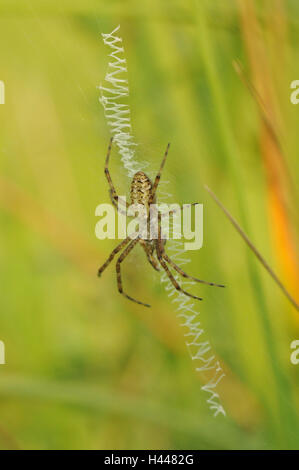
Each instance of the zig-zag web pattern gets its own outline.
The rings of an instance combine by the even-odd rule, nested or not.
[[[138,162],[135,157],[135,150],[136,144],[133,137],[129,105],[124,100],[129,97],[128,79],[126,79],[127,65],[124,55],[124,48],[122,44],[122,38],[116,35],[120,28],[120,24],[110,33],[102,35],[104,42],[110,49],[108,69],[105,78],[105,86],[99,85],[101,95],[99,100],[103,106],[107,123],[114,138],[114,143],[118,148],[122,163],[130,179],[136,172],[145,168],[148,164]],[[195,309],[194,301],[176,290],[164,272],[161,275],[161,283],[165,284],[165,290],[172,299],[172,303],[176,304],[176,315],[181,321],[180,325],[186,328],[184,335],[186,339],[185,343],[191,358],[195,363],[196,372],[203,372],[212,371],[210,380],[200,388],[210,395],[207,402],[214,416],[227,414],[220,402],[220,397],[216,389],[219,383],[225,375],[219,362],[212,353],[212,349],[209,341],[202,338],[204,331],[199,320],[199,312]],[[185,257],[183,242],[175,240],[170,240],[168,251],[172,259],[181,267],[191,261]],[[196,284],[191,279],[180,279],[180,284],[184,288]],[[166,201],[173,195],[159,190],[159,199]],[[180,228],[173,223],[172,229],[174,234]]]

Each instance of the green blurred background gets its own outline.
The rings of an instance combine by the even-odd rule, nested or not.
[[[0,0],[0,78],[6,85],[6,104],[0,106],[1,124],[0,210],[1,226],[0,261],[1,290],[0,339],[5,342],[7,364],[0,366],[0,449],[196,449],[299,448],[299,367],[290,364],[290,342],[298,337],[298,316],[202,186],[208,184],[239,221],[293,295],[298,298],[298,126],[299,108],[290,103],[290,82],[299,78],[299,5],[295,0],[168,1],[164,0],[120,1],[87,0]],[[129,70],[130,106],[138,159],[149,161],[149,172],[156,172],[168,140],[172,145],[164,174],[176,202],[202,202],[204,206],[204,248],[190,254],[187,271],[204,279],[226,283],[226,290],[196,285],[193,291],[205,297],[200,306],[202,327],[227,375],[217,388],[228,417],[213,417],[206,402],[208,396],[200,388],[206,382],[197,373],[187,352],[173,303],[140,249],[136,249],[124,265],[124,283],[128,293],[152,304],[150,311],[128,301],[118,294],[113,265],[99,280],[95,274],[117,242],[112,240],[98,241],[94,235],[96,205],[109,201],[103,169],[109,134],[97,88],[107,71],[109,49],[102,43],[101,32],[109,33],[120,23]],[[111,168],[120,195],[128,191],[129,181],[114,149]],[[251,93],[233,67],[233,60],[240,60],[246,76],[260,94],[261,104]]]

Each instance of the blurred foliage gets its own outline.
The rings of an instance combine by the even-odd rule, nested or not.
[[[1,122],[0,211],[1,224],[0,265],[1,292],[0,339],[5,341],[7,364],[0,369],[0,447],[34,449],[128,449],[299,448],[298,393],[299,371],[289,360],[291,340],[298,339],[298,315],[270,279],[202,187],[206,182],[236,217],[298,301],[298,185],[297,128],[299,108],[290,103],[290,82],[299,77],[297,54],[299,43],[298,2],[281,0],[183,1],[150,0],[136,1],[2,0],[0,6],[0,38],[1,78],[6,84],[6,104],[0,107]],[[151,311],[131,303],[118,294],[112,266],[99,280],[96,272],[116,243],[112,240],[101,242],[94,237],[95,207],[101,202],[109,202],[103,167],[109,135],[96,87],[104,79],[108,60],[100,33],[112,31],[120,23],[129,69],[130,105],[139,158],[150,162],[150,172],[157,169],[167,142],[173,142],[164,174],[178,202],[204,202],[204,248],[191,254],[187,271],[202,278],[226,283],[226,291],[199,286],[205,301],[200,305],[202,325],[227,374],[218,389],[228,416],[213,418],[206,403],[206,397],[184,345],[183,334],[170,299],[141,251],[135,250],[123,269],[127,291],[152,304]],[[277,133],[277,140],[268,130],[263,112],[231,65],[234,59],[242,61],[245,75],[255,84]],[[129,182],[114,152],[111,167],[120,193],[127,191]]]

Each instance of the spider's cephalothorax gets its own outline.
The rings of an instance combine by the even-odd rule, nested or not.
[[[162,239],[161,232],[161,213],[158,212],[158,239],[145,239],[138,237],[133,239],[130,235],[118,245],[112,252],[107,260],[98,271],[99,277],[116,255],[124,248],[124,250],[117,260],[116,269],[118,289],[120,293],[130,300],[139,304],[149,307],[149,305],[135,299],[126,294],[123,290],[121,275],[121,264],[126,257],[135,246],[139,243],[145,251],[148,260],[154,269],[160,270],[159,265],[163,268],[174,287],[179,291],[184,294],[195,299],[202,300],[201,298],[189,293],[182,289],[169,269],[169,265],[184,278],[188,278],[201,283],[213,286],[224,287],[223,285],[207,282],[194,277],[187,274],[171,260],[165,251],[165,240]],[[131,204],[144,204],[148,215],[150,205],[156,203],[156,192],[160,179],[161,174],[168,154],[169,144],[168,145],[158,173],[153,184],[145,173],[141,171],[137,172],[133,177],[131,185]],[[114,188],[108,167],[112,144],[112,138],[108,148],[105,167],[105,174],[110,188],[109,192],[114,205],[119,211],[118,202],[119,198]],[[130,205],[126,203],[127,208]]]

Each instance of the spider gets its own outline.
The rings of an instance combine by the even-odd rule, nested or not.
[[[134,239],[130,236],[123,240],[112,252],[104,264],[99,268],[98,273],[99,277],[120,251],[125,248],[119,257],[116,263],[116,270],[118,291],[128,299],[146,307],[150,307],[150,305],[135,299],[124,292],[122,284],[121,271],[121,264],[137,244],[141,245],[145,253],[150,264],[155,270],[160,271],[159,265],[163,268],[175,289],[185,295],[198,300],[202,300],[202,298],[194,295],[182,289],[170,270],[169,265],[183,277],[188,278],[200,283],[212,286],[225,287],[222,285],[205,281],[186,274],[183,270],[172,261],[165,251],[164,247],[166,240],[162,239],[161,232],[161,213],[158,211],[158,239],[149,238],[145,239],[138,236]],[[131,184],[130,192],[131,198],[131,204],[140,204],[144,205],[148,213],[150,205],[156,203],[156,192],[169,150],[170,144],[168,144],[158,172],[153,183],[150,179],[144,172],[140,171],[134,174]],[[112,181],[108,167],[113,138],[111,137],[107,153],[104,171],[110,188],[109,192],[113,205],[117,208],[119,199]],[[126,208],[131,205],[126,201]]]

